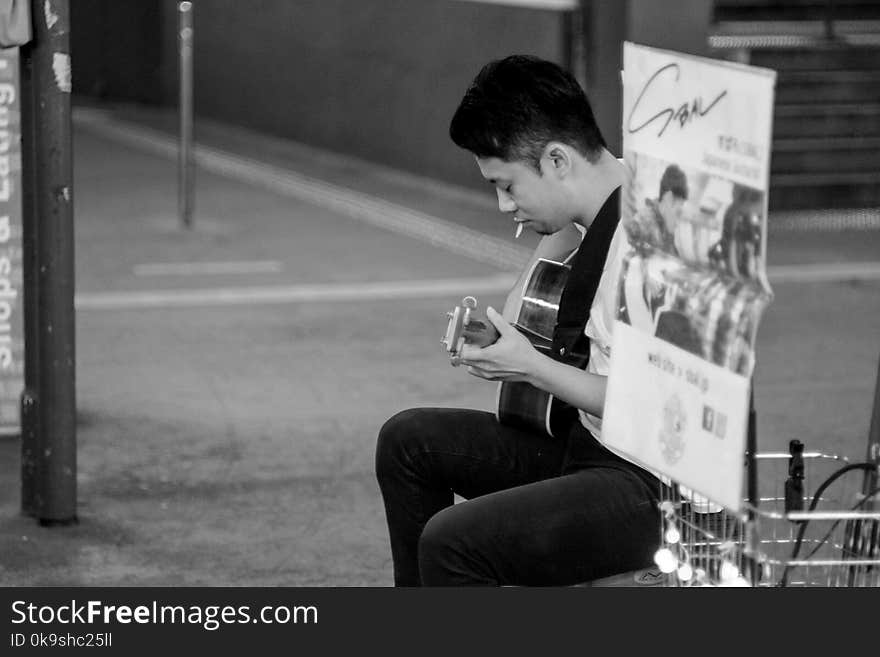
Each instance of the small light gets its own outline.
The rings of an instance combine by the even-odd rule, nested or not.
[[[677,570],[678,562],[672,551],[666,548],[662,548],[655,553],[654,560],[660,570],[665,574],[669,574]]]
[[[681,536],[679,531],[674,525],[670,524],[667,529],[665,533],[665,539],[667,543],[672,545],[677,544],[680,540]]]
[[[722,581],[728,582],[737,578],[740,574],[739,569],[731,562],[726,561],[721,564],[720,575]]]
[[[747,579],[741,575],[733,579],[732,586],[737,587],[749,587],[750,585]]]
[[[691,580],[694,575],[692,567],[686,563],[681,565],[678,569],[677,573],[679,580],[686,582]]]

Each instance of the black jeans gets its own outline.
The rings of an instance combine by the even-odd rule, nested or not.
[[[376,457],[376,473],[384,501],[397,586],[438,585],[569,585],[651,565],[660,538],[659,481],[650,474],[608,451],[578,423],[566,439],[553,438],[500,425],[491,413],[470,410],[425,408],[403,411],[386,422],[379,434]],[[453,492],[467,499],[453,505]]]

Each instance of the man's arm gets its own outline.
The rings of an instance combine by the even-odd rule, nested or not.
[[[561,262],[571,254],[580,244],[582,237],[581,233],[573,223],[553,234],[542,236],[534,252],[507,296],[502,311],[502,316],[510,323],[515,322],[519,312],[522,291],[525,285],[527,276],[535,262],[540,258]]]
[[[575,407],[600,418],[603,413],[607,380],[606,376],[590,373],[581,369],[552,359],[539,353],[540,360],[536,360],[536,364],[527,381],[536,387],[549,393]]]

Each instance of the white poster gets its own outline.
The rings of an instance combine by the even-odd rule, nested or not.
[[[754,345],[759,318],[772,296],[766,277],[766,226],[775,72],[626,43],[624,47],[623,156],[631,176],[622,196],[622,219],[630,244],[619,281],[618,308],[602,431],[605,443],[721,505],[737,511],[742,503],[750,379],[754,366]]]

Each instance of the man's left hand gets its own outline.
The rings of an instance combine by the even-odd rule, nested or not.
[[[532,345],[529,340],[492,308],[488,306],[486,316],[499,332],[500,338],[493,344],[483,348],[465,344],[460,351],[460,362],[468,367],[469,373],[482,379],[504,381],[526,381],[533,372],[535,361],[542,356]]]

